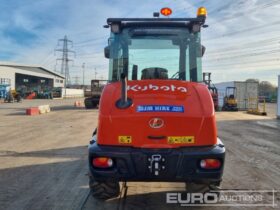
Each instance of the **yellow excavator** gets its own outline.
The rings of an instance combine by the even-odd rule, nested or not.
[[[222,109],[224,111],[238,111],[236,95],[236,87],[227,87],[226,89],[226,93],[224,99],[224,103]]]

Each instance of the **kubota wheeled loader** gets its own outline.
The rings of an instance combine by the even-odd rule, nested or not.
[[[174,182],[181,182],[186,183],[186,191],[191,192],[205,192],[212,189],[218,189],[222,179],[225,154],[225,147],[218,137],[213,102],[206,85],[202,83],[202,71],[201,67],[202,49],[200,38],[200,31],[205,26],[206,14],[206,9],[202,7],[198,9],[197,17],[193,18],[110,18],[106,21],[111,31],[108,46],[104,49],[105,57],[109,59],[109,83],[104,88],[100,100],[98,126],[89,145],[89,187],[94,198],[107,199],[117,196],[120,191],[119,182],[139,181]]]

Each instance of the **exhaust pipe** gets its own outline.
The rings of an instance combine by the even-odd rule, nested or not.
[[[118,107],[120,109],[124,109],[130,107],[132,105],[132,101],[131,99],[127,97],[127,79],[125,74],[123,72],[121,75],[121,97],[116,103],[116,107]]]
[[[127,102],[127,83],[126,76],[123,72],[121,75],[121,102],[122,104],[126,104]]]

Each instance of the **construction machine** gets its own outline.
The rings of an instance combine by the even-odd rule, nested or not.
[[[10,90],[6,96],[4,100],[4,102],[9,103],[20,102],[22,101],[22,97],[21,97],[20,93],[15,90],[10,89]]]
[[[200,7],[196,18],[108,18],[106,27],[112,29],[108,44],[104,51],[105,57],[109,59],[109,82],[104,88],[100,97],[99,108],[98,125],[88,146],[89,186],[93,197],[104,200],[118,196],[120,192],[119,182],[139,181],[174,182],[185,182],[187,192],[207,192],[213,189],[218,190],[222,179],[225,160],[225,148],[222,142],[218,137],[213,103],[211,95],[206,85],[202,83],[201,58],[202,60],[201,30],[205,26],[206,14],[206,8]]]
[[[212,97],[213,102],[215,110],[216,111],[220,110],[219,109],[218,98],[218,91],[214,84],[212,82],[211,77],[211,73],[209,72],[204,72],[203,75],[203,82],[207,85]]]
[[[107,84],[108,80],[100,80],[94,79],[96,80],[91,80],[91,95],[92,96],[85,98],[84,102],[85,106],[85,108],[89,109],[96,108],[98,107],[100,98],[101,96],[102,91],[105,85]]]
[[[222,109],[224,111],[238,111],[238,105],[236,97],[236,87],[226,87],[226,93],[225,91],[224,101]]]

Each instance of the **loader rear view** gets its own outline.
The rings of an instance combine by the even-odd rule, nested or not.
[[[111,30],[109,44],[105,49],[105,57],[109,59],[109,83],[104,88],[100,97],[98,127],[95,132],[89,147],[89,168],[90,180],[89,185],[93,196],[100,199],[108,199],[119,195],[119,182],[136,181],[181,182],[186,183],[186,188],[188,192],[205,191],[218,188],[222,179],[224,165],[225,149],[223,144],[217,136],[217,132],[214,107],[211,95],[206,85],[202,84],[202,71],[201,67],[202,49],[200,38],[201,27],[205,27],[206,9],[201,7],[196,18],[108,18],[107,23]]]

